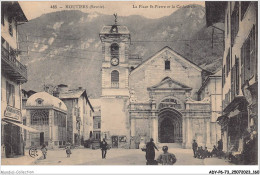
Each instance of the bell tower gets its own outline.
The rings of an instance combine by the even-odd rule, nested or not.
[[[115,18],[115,23],[112,25],[104,26],[101,31],[99,35],[102,43],[102,52],[103,56],[102,67],[102,96],[129,96],[128,85],[129,68],[128,61],[129,52],[130,38],[130,33],[127,27],[117,24],[117,16],[118,15],[114,14]]]
[[[103,58],[102,63],[102,84],[101,107],[101,138],[106,138],[109,144],[114,148],[129,148],[130,136],[130,124],[128,108],[129,102],[129,91],[128,87],[129,75],[129,63],[128,59],[129,55],[130,37],[130,33],[127,27],[117,24],[117,15],[114,13],[115,19],[114,25],[108,25],[103,27],[99,35],[101,40],[102,46],[102,54]]]

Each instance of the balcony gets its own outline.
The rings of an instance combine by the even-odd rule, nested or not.
[[[224,108],[223,112],[227,114],[227,113],[231,113],[229,112],[236,110],[234,109],[238,109],[240,111],[246,111],[247,109],[248,103],[245,98],[245,97],[241,95],[238,95],[234,97],[230,103],[227,103],[225,107]]]
[[[17,60],[15,55],[11,55],[8,50],[7,50],[3,47],[2,46],[1,56],[2,64],[1,69],[2,67],[2,73],[3,73],[10,77],[11,80],[16,81],[19,83],[23,83],[27,82],[27,68]]]

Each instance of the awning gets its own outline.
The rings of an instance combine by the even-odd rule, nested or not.
[[[30,132],[38,133],[42,132],[35,129],[22,124],[14,122],[7,120],[3,120],[5,119],[1,120],[7,123],[10,123],[20,127]]]

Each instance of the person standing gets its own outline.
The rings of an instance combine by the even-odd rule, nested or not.
[[[102,159],[106,159],[106,157],[107,149],[108,145],[105,139],[105,137],[101,143],[100,142],[100,146],[102,153]]]
[[[195,159],[196,157],[198,145],[196,141],[197,140],[193,140],[192,147],[194,155]]]
[[[43,143],[41,150],[44,157],[44,159],[46,159],[47,151],[46,145],[44,144]]]
[[[218,151],[222,152],[223,148],[223,143],[221,138],[218,142],[218,148],[217,146]]]
[[[162,151],[163,149],[163,153],[160,155],[159,156],[157,159],[157,162],[163,165],[174,165],[172,164],[176,163],[177,160],[175,155],[171,153],[168,152],[168,148],[167,146],[163,146]]]
[[[148,165],[152,165],[154,164],[155,154],[155,148],[158,152],[159,151],[157,147],[155,145],[153,141],[154,141],[152,137],[150,140],[151,141],[147,143],[146,146],[146,160],[147,160],[146,164]]]
[[[65,146],[67,157],[70,157],[70,154],[72,154],[71,150],[71,146],[69,142],[68,141],[66,148]]]

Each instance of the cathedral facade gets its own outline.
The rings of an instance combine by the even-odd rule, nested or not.
[[[102,94],[100,98],[101,104],[101,137],[106,138],[113,148],[137,148],[139,143],[148,141],[152,137],[156,143],[175,143],[184,148],[190,148],[194,139],[198,142],[199,146],[203,146],[212,147],[215,142],[212,144],[213,130],[211,123],[211,107],[210,98],[206,97],[198,102],[199,96],[198,92],[201,88],[204,81],[209,73],[185,58],[167,46],[163,48],[144,62],[140,59],[136,57],[132,57],[129,50],[130,44],[130,33],[126,26],[122,26],[115,23],[114,25],[104,26],[100,33],[100,37],[102,44],[103,61],[102,64]]]

